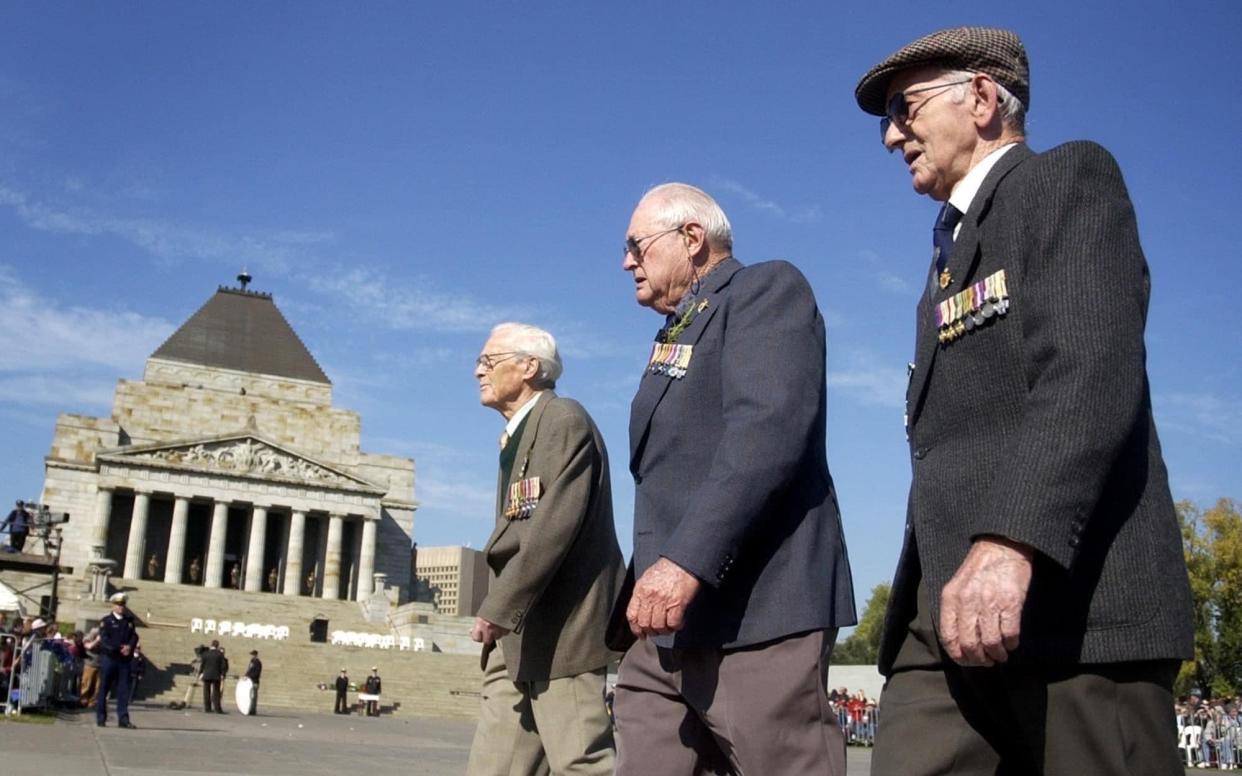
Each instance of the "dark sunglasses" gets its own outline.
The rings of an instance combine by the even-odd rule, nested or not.
[[[887,102],[884,116],[880,121],[882,143],[890,126],[895,123],[900,126],[907,125],[911,117],[911,108],[908,96],[934,90],[939,90],[962,84],[968,83],[974,79],[969,78],[962,80],[919,88],[895,93]],[[933,95],[919,103],[919,107],[938,95]]]

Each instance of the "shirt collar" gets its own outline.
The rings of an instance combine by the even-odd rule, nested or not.
[[[505,427],[505,432],[511,438],[521,423],[533,408],[544,391],[539,391],[530,399],[510,418]]]
[[[977,163],[954,188],[948,202],[963,214],[968,212],[979,189],[990,171],[1005,153],[1017,145],[1017,142],[1004,145],[994,150]]]

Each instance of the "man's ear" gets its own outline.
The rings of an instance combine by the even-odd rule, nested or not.
[[[702,251],[705,245],[706,235],[704,227],[700,224],[694,222],[690,222],[682,226],[681,235],[683,242],[691,256],[696,256]]]
[[[542,367],[541,361],[537,358],[532,356],[524,360],[523,373],[523,378],[527,380],[537,377]]]
[[[979,73],[969,82],[969,88],[975,99],[972,111],[976,125],[981,129],[992,125],[999,115],[999,95],[997,91],[997,85],[991,77],[985,74]]]

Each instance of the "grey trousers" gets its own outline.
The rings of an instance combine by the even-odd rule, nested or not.
[[[553,775],[612,776],[615,758],[612,730],[604,700],[606,669],[540,682],[514,682],[509,679],[502,648],[491,651],[485,668],[479,721],[471,748],[467,769],[467,776],[540,776]]]
[[[826,685],[828,663],[836,629],[794,635],[753,647],[731,650],[708,649],[684,650],[658,648],[648,640],[639,640],[627,653],[621,664],[614,701],[618,753],[616,776],[688,776],[705,773],[744,776],[845,776],[845,742],[827,702]]]
[[[1180,776],[1184,773],[1176,749],[1172,686],[1179,664],[1173,660],[1094,665],[961,667],[946,657],[930,624],[928,592],[920,583],[917,614],[911,622],[879,704],[879,724],[872,762],[872,776],[919,776],[937,774],[973,776]]]

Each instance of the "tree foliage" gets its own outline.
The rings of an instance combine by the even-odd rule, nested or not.
[[[1195,634],[1195,658],[1183,664],[1175,686],[1177,695],[1186,695],[1191,688],[1197,688],[1213,697],[1231,694],[1242,689],[1242,517],[1237,503],[1230,499],[1220,499],[1213,507],[1205,511],[1189,501],[1178,502],[1177,507],[1193,597]]]
[[[840,665],[874,665],[877,661],[881,634],[892,585],[886,582],[877,585],[872,589],[870,597],[857,626],[852,634],[837,645],[833,652],[831,662]]]

